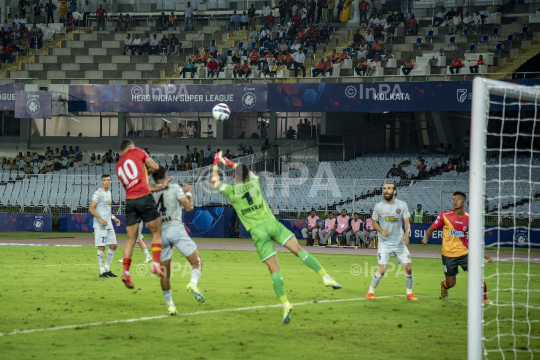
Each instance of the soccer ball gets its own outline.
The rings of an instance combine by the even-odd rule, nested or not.
[[[217,121],[227,121],[229,118],[231,112],[227,104],[221,103],[216,105],[215,105],[212,111],[213,118]]]

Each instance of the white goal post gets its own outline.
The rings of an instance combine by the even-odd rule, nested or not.
[[[467,331],[468,349],[468,360],[475,360],[488,358],[488,353],[484,347],[484,311],[483,296],[484,288],[483,284],[484,274],[484,232],[486,201],[486,153],[489,149],[488,136],[488,123],[490,119],[490,106],[495,104],[498,109],[503,108],[501,118],[495,118],[504,124],[506,111],[505,104],[509,103],[518,108],[518,116],[509,120],[516,120],[517,126],[516,143],[519,136],[519,128],[521,105],[524,101],[529,102],[527,106],[534,111],[534,117],[528,119],[533,125],[530,155],[531,165],[534,155],[538,156],[537,152],[534,147],[535,133],[534,127],[538,121],[537,113],[540,100],[540,87],[525,86],[478,77],[473,80],[470,141],[469,218],[468,301],[468,327]],[[500,132],[501,153],[504,136],[502,126]],[[538,179],[534,179],[528,183],[533,184],[531,188],[537,185]],[[501,96],[503,100],[493,100],[492,95]],[[527,349],[532,355],[539,350]],[[520,350],[514,347],[512,357]],[[504,360],[503,348],[498,346]],[[498,166],[501,170],[502,165],[495,165],[491,168]],[[529,202],[535,200],[529,198]]]

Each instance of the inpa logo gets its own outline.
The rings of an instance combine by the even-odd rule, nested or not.
[[[40,104],[38,100],[36,99],[31,99],[27,102],[26,107],[27,111],[31,116],[38,114],[40,110]]]
[[[457,100],[461,103],[463,103],[467,98],[467,89],[457,89]]]
[[[515,235],[515,239],[516,245],[521,246],[525,246],[528,244],[529,240],[528,233],[527,231],[523,229],[520,229],[516,231]]]
[[[257,100],[255,94],[251,92],[248,92],[243,95],[242,100],[243,105],[247,108],[251,108],[255,106]]]

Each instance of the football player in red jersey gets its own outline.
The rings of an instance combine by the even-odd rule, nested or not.
[[[159,276],[163,275],[160,265],[160,259],[162,246],[161,231],[161,218],[155,201],[151,193],[151,187],[149,186],[148,173],[152,174],[158,170],[159,166],[144,150],[135,147],[134,143],[130,140],[123,140],[120,146],[121,157],[116,167],[116,172],[126,191],[126,219],[127,241],[123,250],[124,260],[123,258],[124,270],[122,280],[128,288],[132,289],[134,285],[131,279],[129,271],[134,246],[137,240],[138,227],[141,220],[145,222],[152,233],[153,241],[152,245],[153,261],[151,272]],[[146,165],[148,165],[149,170],[147,171]],[[170,178],[166,183],[170,182]]]
[[[446,280],[442,281],[441,286],[441,295],[442,299],[448,299],[448,289],[452,288],[456,283],[456,277],[459,265],[464,271],[468,271],[468,241],[466,235],[469,225],[469,214],[463,211],[466,200],[466,195],[460,191],[453,194],[453,210],[447,211],[440,214],[435,221],[426,232],[426,236],[422,240],[422,244],[427,244],[428,240],[432,235],[435,230],[443,228],[442,249],[442,259]],[[487,298],[487,287],[484,280],[484,303],[488,305],[494,304]],[[494,261],[487,255],[483,256],[491,263]]]

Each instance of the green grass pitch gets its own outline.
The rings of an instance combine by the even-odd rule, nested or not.
[[[419,301],[415,303],[405,300],[405,281],[402,269],[390,271],[377,288],[375,302],[364,299],[371,280],[371,267],[377,267],[376,256],[317,254],[313,255],[344,288],[340,290],[325,288],[320,277],[290,253],[277,253],[289,300],[295,305],[290,324],[281,324],[281,308],[273,290],[268,270],[251,251],[200,250],[204,271],[199,286],[207,299],[201,305],[184,289],[190,278],[186,260],[176,251],[173,256],[176,268],[172,278],[173,298],[180,315],[169,318],[158,279],[149,275],[149,264],[140,264],[144,258],[139,249],[135,248],[132,275],[136,290],[126,290],[119,278],[99,279],[95,247],[2,246],[2,279],[0,283],[0,352],[3,359],[128,359],[356,359],[466,359],[467,333],[467,277],[463,272],[458,275],[458,282],[447,301],[439,299],[440,283],[444,278],[440,259],[413,258],[414,292]],[[489,296],[503,306],[485,308],[486,327],[484,333],[487,338],[512,333],[512,322],[489,322],[497,317],[502,320],[513,317],[523,322],[513,323],[514,334],[528,334],[540,337],[540,264],[498,262],[492,265],[486,264],[485,273],[489,290],[497,287],[502,290]],[[520,337],[503,336],[485,343],[487,348],[540,349],[539,341]],[[118,248],[112,266],[113,273],[121,274],[121,248]],[[351,269],[356,263],[362,268],[360,275],[352,275]],[[516,358],[531,359],[530,352],[516,353]],[[501,353],[488,353],[488,359],[502,359]],[[514,358],[514,352],[505,352],[506,359]],[[530,308],[525,307],[528,287]],[[137,265],[140,272],[148,271],[146,275],[137,275]],[[514,275],[528,272],[536,276]],[[498,282],[494,274],[499,271]],[[367,263],[369,274],[365,274]]]

